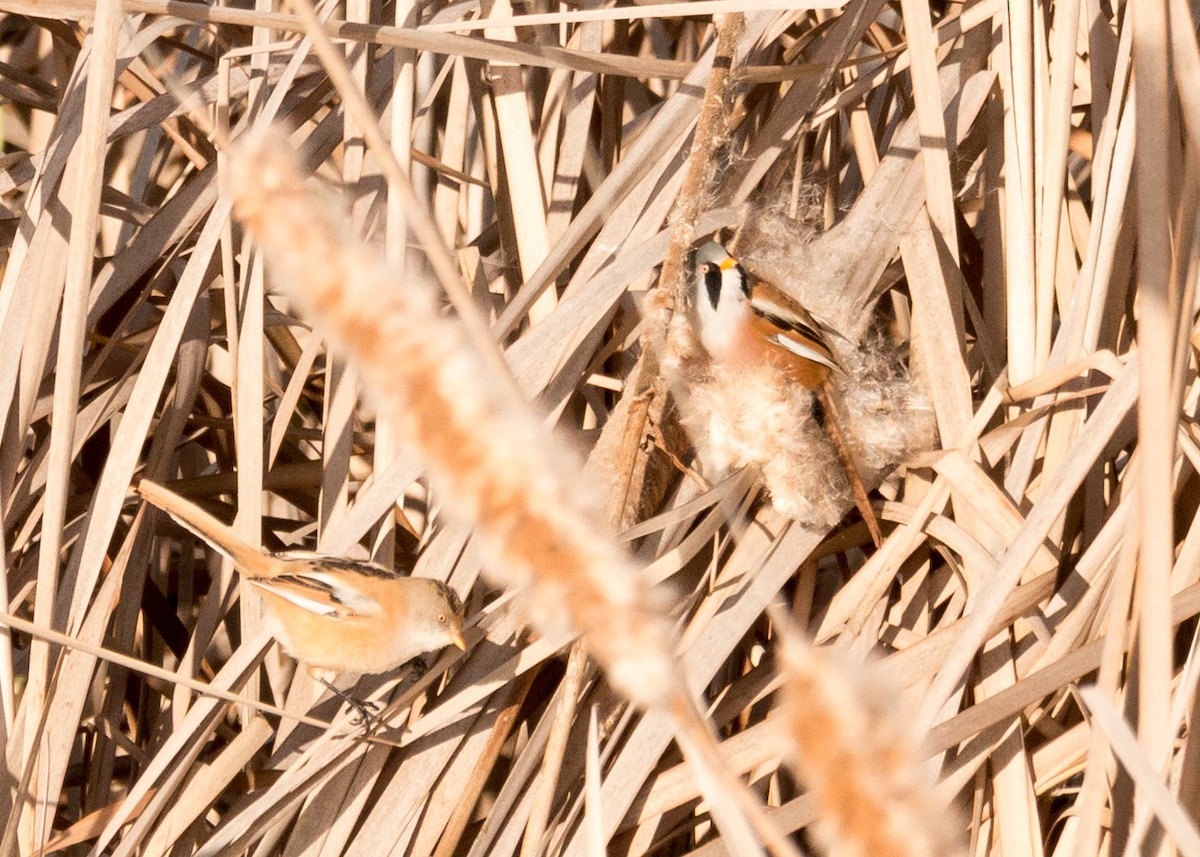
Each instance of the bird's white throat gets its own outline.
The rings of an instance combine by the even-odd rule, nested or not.
[[[699,295],[700,340],[711,356],[720,359],[729,355],[751,312],[750,306],[741,291],[740,285],[736,280],[741,274],[735,270],[723,272],[723,281],[717,306],[713,307],[706,294]]]

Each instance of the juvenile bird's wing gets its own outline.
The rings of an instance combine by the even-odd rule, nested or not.
[[[829,346],[823,331],[823,326],[805,309],[776,288],[764,283],[758,283],[752,288],[750,304],[752,311],[761,319],[769,323],[775,329],[768,333],[768,339],[774,344],[798,356],[838,370],[844,370]]]
[[[398,572],[378,565],[301,551],[267,555],[251,546],[228,526],[194,503],[152,481],[143,480],[136,489],[147,501],[171,515],[175,520],[233,562],[241,574],[254,586],[311,613],[336,619],[374,615],[382,611],[380,604],[370,593],[373,583],[404,577]]]
[[[138,493],[150,503],[166,512],[181,525],[205,541],[208,545],[233,561],[239,572],[249,577],[267,576],[272,573],[273,565],[272,559],[250,545],[231,528],[197,505],[163,486],[149,480],[142,480],[137,487]]]
[[[403,577],[396,572],[382,566],[302,551],[294,551],[275,555],[279,565],[278,572],[268,578],[251,579],[251,583],[261,590],[277,596],[306,611],[336,619],[343,619],[376,615],[382,612],[381,604],[369,593],[370,583],[385,580],[395,581]]]

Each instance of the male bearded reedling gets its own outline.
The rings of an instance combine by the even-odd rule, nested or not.
[[[731,371],[768,366],[778,371],[782,382],[794,384],[813,392],[820,407],[820,420],[831,438],[850,485],[857,506],[877,547],[882,543],[881,531],[845,437],[832,394],[835,372],[844,372],[829,346],[817,321],[802,307],[768,282],[752,282],[738,262],[717,242],[707,242],[695,254],[695,282],[700,341],[713,360],[715,371]]]
[[[151,481],[143,480],[136,488],[142,496],[232,561],[238,572],[262,596],[273,634],[287,653],[303,664],[312,676],[356,707],[363,720],[370,720],[364,705],[336,689],[328,680],[336,673],[376,674],[389,672],[423,653],[453,645],[465,651],[466,644],[462,634],[463,608],[460,598],[448,585],[436,580],[406,576],[379,565],[300,551],[266,554],[248,544],[230,528],[192,502]]]

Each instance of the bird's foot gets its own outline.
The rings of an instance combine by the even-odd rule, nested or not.
[[[350,721],[351,725],[356,726],[365,725],[367,733],[371,732],[376,724],[376,715],[383,710],[383,704],[377,701],[363,700],[358,699],[339,689],[327,679],[321,676],[315,676],[325,687],[351,706],[356,712]]]
[[[364,726],[366,732],[371,733],[377,724],[377,715],[384,709],[381,702],[366,700],[359,700],[346,695],[346,700],[356,712],[349,722],[354,726]]]

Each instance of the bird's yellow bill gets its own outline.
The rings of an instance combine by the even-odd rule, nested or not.
[[[731,269],[737,265],[736,260],[731,257],[727,257],[719,263],[718,267],[723,271]]]
[[[467,644],[463,636],[461,631],[454,631],[451,638],[453,645],[465,652],[467,649]]]

